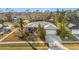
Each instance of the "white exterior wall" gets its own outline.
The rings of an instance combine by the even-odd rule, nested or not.
[[[73,29],[72,32],[72,34],[79,34],[79,29]]]
[[[52,34],[56,34],[57,33],[56,30],[46,30],[46,33],[47,35],[50,34],[48,35]]]

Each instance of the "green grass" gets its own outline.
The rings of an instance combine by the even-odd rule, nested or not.
[[[0,47],[29,47],[29,44],[27,43],[17,43],[13,44],[0,44]],[[33,43],[31,44],[37,47],[41,47],[48,46],[46,44],[42,43]]]
[[[2,41],[5,42],[13,42],[17,41],[21,41],[23,40],[18,40],[20,39],[16,36],[19,35],[18,31],[17,31],[13,33]]]
[[[20,44],[21,43],[17,44],[0,44],[0,50],[33,50],[31,46],[28,44],[24,44],[26,43],[22,44],[24,43]],[[40,45],[36,44],[31,44],[36,48],[38,49],[36,50],[47,50],[48,49],[47,45],[39,44]]]
[[[79,44],[63,44],[64,46],[71,50],[79,50]]]
[[[0,47],[0,50],[34,50],[30,47]],[[41,48],[42,47],[37,47],[38,50],[47,50],[49,48],[45,47]]]
[[[0,47],[0,50],[32,50],[32,48],[30,47],[26,48],[28,47]]]
[[[29,47],[29,45],[27,44],[0,44],[0,47]]]

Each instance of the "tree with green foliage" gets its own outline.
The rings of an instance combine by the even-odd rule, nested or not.
[[[11,22],[12,20],[12,16],[11,18],[12,14],[11,12],[8,12],[4,15],[7,17],[7,21]]]
[[[24,23],[22,18],[20,18],[19,21],[20,30],[23,30],[24,27],[23,26]]]
[[[68,25],[68,18],[65,14],[65,11],[63,9],[58,16],[57,14],[56,21],[57,22],[55,22],[58,28],[59,28],[57,32],[59,33],[57,34],[64,38],[68,35],[67,33],[67,29],[66,29]]]
[[[38,37],[42,39],[43,41],[45,38],[46,32],[44,28],[45,27],[43,27],[39,24],[37,29],[37,33]]]
[[[66,31],[65,27],[61,26],[60,31],[60,36],[64,38],[66,35]]]
[[[64,17],[66,12],[62,9],[63,10],[59,13]]]
[[[68,17],[66,16],[64,16],[63,20],[62,24],[63,22],[64,27],[68,27]]]
[[[49,12],[49,14],[46,18],[46,21],[50,19],[51,19],[52,15],[52,12]]]
[[[28,31],[27,30],[23,30],[23,32],[22,30],[20,34],[22,34],[18,37],[22,40],[28,42],[29,46],[31,46],[33,50],[37,50],[37,48],[33,45],[34,44],[29,42],[29,38],[27,38],[31,36],[30,35]]]
[[[57,25],[60,19],[59,13],[61,12],[59,10],[58,7],[55,15],[55,21],[54,22],[57,27]]]
[[[57,7],[57,11],[56,12],[58,16],[60,12],[58,8]]]

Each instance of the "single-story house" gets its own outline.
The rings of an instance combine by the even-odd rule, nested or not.
[[[51,34],[56,35],[57,33],[57,27],[52,23],[44,21],[34,21],[36,22],[32,22],[26,25],[25,27],[30,28],[37,28],[39,24],[44,27],[44,28],[46,31],[46,35],[50,35]]]
[[[16,19],[21,18],[21,16],[11,16],[12,21],[13,20],[18,20]]]

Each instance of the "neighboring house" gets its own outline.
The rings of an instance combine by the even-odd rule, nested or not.
[[[46,31],[46,35],[50,35],[51,34],[56,35],[57,33],[57,28],[53,23],[42,21],[35,21],[37,22],[32,22],[26,25],[25,27],[32,28],[37,28],[39,24],[42,26],[44,26],[44,28]]]
[[[11,16],[12,20],[16,20],[21,17],[19,16]]]
[[[70,30],[71,30],[72,34],[79,34],[79,21],[71,21],[69,25],[70,25],[69,28],[70,28]],[[71,24],[71,25],[70,24]]]
[[[2,35],[7,32],[11,30],[13,25],[12,24],[8,22],[4,22],[3,24],[0,24],[0,36],[2,33]]]
[[[48,20],[50,21],[48,22],[54,22],[54,19],[52,18]]]
[[[5,22],[3,23],[4,27],[2,28],[7,29],[12,29],[13,25],[14,24],[7,22]]]
[[[79,34],[79,29],[72,29],[72,34]]]

